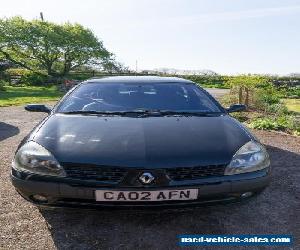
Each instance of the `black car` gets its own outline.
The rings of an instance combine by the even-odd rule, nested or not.
[[[132,208],[184,206],[219,201],[240,200],[251,196],[261,191],[268,185],[270,177],[270,164],[269,157],[264,147],[245,127],[227,113],[245,110],[244,105],[234,105],[227,109],[223,108],[211,95],[191,81],[178,78],[164,77],[148,77],[132,76],[130,77],[110,77],[88,80],[72,88],[52,110],[43,105],[34,104],[25,106],[27,111],[45,112],[49,114],[21,143],[16,153],[12,166],[12,183],[20,194],[27,200],[41,206],[75,206],[82,205],[104,207],[128,207]]]

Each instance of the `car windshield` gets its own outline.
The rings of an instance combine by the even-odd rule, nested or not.
[[[143,83],[139,84],[123,83],[84,83],[72,92],[59,106],[57,111],[66,113],[79,112],[116,112],[141,111],[145,110],[149,111],[153,110],[160,111],[183,112],[217,113],[222,112],[216,102],[203,91],[193,84],[181,83]]]

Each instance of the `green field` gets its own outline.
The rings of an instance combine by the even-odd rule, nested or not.
[[[58,91],[56,86],[47,87],[29,86],[16,87],[12,86],[5,86],[5,91],[0,91],[0,107],[6,106],[19,105],[25,104],[28,103],[35,103],[49,101],[54,101],[59,100],[59,99],[62,95],[62,93]]]
[[[285,99],[284,102],[287,107],[289,111],[298,112],[300,113],[300,99]]]

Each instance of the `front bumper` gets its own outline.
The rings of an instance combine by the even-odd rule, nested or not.
[[[143,187],[124,187],[99,185],[95,185],[88,183],[74,181],[70,180],[66,181],[62,178],[35,178],[30,178],[30,176],[24,177],[19,172],[13,171],[11,177],[12,183],[20,194],[27,200],[38,205],[58,207],[70,206],[75,207],[79,206],[109,208],[128,208],[132,209],[136,208],[177,207],[183,207],[215,202],[240,200],[242,195],[247,192],[254,194],[264,189],[270,181],[270,168],[259,171],[237,175],[205,178],[191,181],[180,182],[174,182],[167,186]],[[198,199],[190,201],[174,201],[152,202],[97,202],[95,199],[95,190],[103,189],[120,190],[151,190],[174,189],[183,189],[186,188],[195,188],[199,189]],[[37,201],[32,197],[37,194],[47,197],[47,201],[43,202]]]

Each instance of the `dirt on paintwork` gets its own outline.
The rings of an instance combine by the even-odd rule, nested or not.
[[[140,213],[126,212],[108,212],[84,210],[65,210],[41,211],[20,197],[11,185],[9,177],[11,161],[15,150],[21,139],[45,116],[40,113],[32,113],[24,112],[22,107],[6,107],[0,109],[0,239],[0,249],[182,249],[177,244],[177,234],[292,234],[295,239],[294,246],[286,249],[300,249],[300,138],[288,135],[262,131],[254,131],[257,137],[266,145],[272,161],[272,181],[270,185],[263,193],[243,203],[208,206],[186,211],[173,211]],[[201,247],[201,249],[217,249],[212,247]],[[250,249],[246,247],[236,247],[233,249]],[[284,249],[280,247],[276,249]]]

